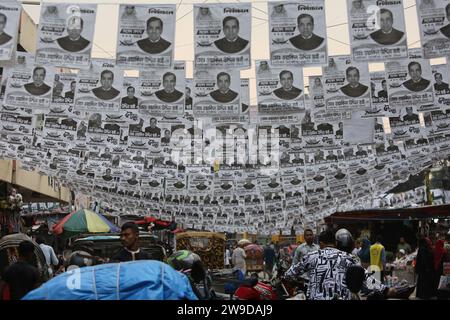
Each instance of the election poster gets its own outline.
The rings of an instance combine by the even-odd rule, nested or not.
[[[121,130],[120,126],[115,123],[106,123],[106,114],[100,113],[90,113],[88,119],[86,139],[88,145],[93,146],[98,146],[103,147],[108,146],[115,146],[119,145]]]
[[[126,69],[172,68],[175,37],[176,13],[177,9],[175,4],[156,5],[152,4],[140,4],[136,5],[128,4],[121,4],[119,7],[119,17],[117,47],[117,66]]]
[[[92,69],[81,70],[79,72],[76,86],[74,107],[77,111],[98,112],[112,113],[120,111],[121,99],[121,92],[123,85],[123,71],[117,68],[90,68]]]
[[[50,3],[46,2],[41,5],[41,12],[37,38],[36,63],[41,64],[78,68],[85,68],[89,66],[93,41],[97,8],[97,4]]]
[[[0,6],[0,60],[10,60],[13,56],[13,54],[16,50],[16,46],[17,42],[19,25],[21,14],[21,3],[14,1],[4,1]]]
[[[54,69],[51,67],[27,64],[22,67],[11,69],[5,91],[4,105],[15,107],[25,107],[35,110],[48,110],[50,104],[52,92],[52,86],[54,78]]]
[[[194,4],[194,36],[195,66],[207,68],[231,68],[246,69],[250,67],[251,63],[251,12],[252,8],[250,3],[233,3],[221,4]]]
[[[450,80],[450,69],[448,64],[442,64],[438,65],[434,65],[431,67],[433,76],[432,82],[433,82],[434,102],[435,103],[431,105],[435,108],[438,108],[442,110],[446,109],[450,107],[450,90],[449,86]]]
[[[338,56],[334,57],[329,57],[329,61],[328,66],[323,68],[323,75],[325,94],[325,105],[328,110],[348,110],[355,111],[362,110],[370,104],[370,92],[369,87],[370,79],[368,67],[368,63],[353,61],[350,56]]]
[[[139,105],[139,110],[140,114],[145,115],[184,116],[184,105],[185,101],[184,97],[185,87],[185,67],[184,62],[175,62],[173,68],[161,69],[155,69],[146,72],[142,72],[139,79],[140,83],[139,89],[141,98]]]
[[[376,72],[370,72],[370,85],[371,103],[368,107],[363,110],[361,114],[361,118],[365,118],[382,117],[390,114],[390,111],[388,97],[388,93],[386,75],[384,71],[380,71]]]
[[[421,44],[424,51],[424,57],[427,59],[441,57],[450,55],[450,45],[449,41],[450,35],[450,0],[418,0],[416,6],[417,10],[420,34]]]
[[[323,65],[327,63],[327,36],[325,16],[325,0],[308,0],[306,1],[286,1],[268,2],[269,23],[270,55],[272,63],[276,66],[299,65],[304,66],[319,65]]]
[[[75,92],[77,81],[77,76],[75,73],[59,72],[56,70],[54,77],[51,99],[49,108],[49,112],[46,116],[55,117],[61,117],[74,116],[74,100]]]
[[[241,84],[239,70],[235,69],[232,70],[219,69],[215,70],[197,70],[194,79],[194,97],[193,112],[195,116],[231,115],[239,115],[241,110],[240,99]]]
[[[297,68],[289,67],[287,68],[271,66],[269,61],[265,60],[256,61],[257,74],[256,79],[258,106],[258,113],[263,114],[293,112],[299,113],[305,111],[305,104],[303,80],[303,73],[301,68]]]
[[[193,106],[193,79],[191,78],[186,78],[185,81],[185,111],[186,115],[191,114],[192,114]]]
[[[349,28],[352,56],[355,61],[377,61],[389,59],[407,58],[407,41],[403,2],[402,0],[383,1],[377,0],[367,0],[363,1],[357,0],[347,0],[347,8],[349,20],[348,24]]]
[[[45,140],[48,140],[56,142],[69,142],[74,141],[77,137],[78,122],[72,118],[60,118],[46,117],[45,120],[43,130],[43,134],[42,138]]]
[[[413,106],[419,110],[424,105],[432,104],[434,100],[432,81],[432,72],[429,60],[423,60],[422,49],[410,49],[408,59],[396,60],[389,61],[385,63],[388,85],[388,98],[390,106],[396,108],[400,108],[408,106]]]

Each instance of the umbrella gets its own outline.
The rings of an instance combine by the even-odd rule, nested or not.
[[[65,217],[55,225],[52,229],[54,233],[58,235],[64,233],[64,235],[71,236],[82,233],[96,233],[119,232],[120,230],[119,228],[110,222],[100,214],[99,214],[87,209],[81,209],[71,213]]]

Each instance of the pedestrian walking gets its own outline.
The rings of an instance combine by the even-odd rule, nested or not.
[[[432,245],[431,240],[427,238],[419,239],[419,247],[417,256],[416,261],[415,270],[418,277],[417,282],[416,297],[423,299],[430,299],[435,291],[434,284],[435,286],[434,277],[434,259],[432,249]]]
[[[274,247],[272,243],[268,244],[265,246],[264,251],[264,276],[265,278],[267,274],[268,280],[271,280],[274,266],[276,258],[276,253]]]
[[[305,242],[298,246],[295,251],[292,263],[292,265],[294,265],[300,262],[302,257],[306,255],[307,253],[315,251],[319,249],[318,245],[313,243],[314,239],[314,234],[312,230],[310,229],[305,229],[304,234],[304,238]]]
[[[44,254],[48,270],[50,277],[52,277],[54,273],[54,268],[56,268],[59,264],[59,260],[56,255],[53,248],[45,243],[45,239],[41,236],[36,237],[36,242],[38,243]]]

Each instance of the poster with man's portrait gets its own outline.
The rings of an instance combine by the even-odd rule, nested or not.
[[[434,109],[439,109],[443,110],[450,107],[450,90],[449,86],[450,82],[450,67],[446,64],[441,64],[439,65],[435,65],[431,66],[433,76],[432,80],[433,84],[434,100],[434,104],[431,105],[434,106]]]
[[[238,69],[233,69],[229,70],[225,69],[217,69],[215,70],[197,70],[194,79],[194,99],[193,112],[195,116],[231,115],[236,115],[240,114],[241,106],[240,98],[241,84],[240,73]]]
[[[65,72],[55,72],[52,91],[49,112],[49,116],[56,117],[73,116],[74,102],[75,92],[77,81],[77,74],[73,73]]]
[[[450,0],[417,0],[417,5],[416,5],[418,17],[421,45],[424,51],[424,58],[429,59],[450,55]]]
[[[53,80],[54,80],[54,69],[50,67],[38,65],[33,65],[29,64],[21,68],[14,68],[10,73],[6,87],[5,92],[4,104],[8,106],[17,107],[25,107],[35,110],[48,110],[51,101]]]
[[[75,102],[75,108],[77,111],[100,112],[118,112],[121,105],[121,92],[123,85],[123,71],[117,68],[92,68],[85,70],[81,70],[78,75],[78,81],[76,85]]]
[[[108,123],[106,120],[106,114],[93,112],[88,114],[88,118],[86,138],[86,143],[90,146],[98,146],[102,147],[111,146],[118,146],[120,142],[121,131],[121,127],[116,123]]]
[[[46,117],[44,123],[43,131],[42,135],[42,139],[55,142],[71,142],[77,139],[77,131],[79,123],[78,121],[72,118],[62,118]]]
[[[392,1],[364,0],[347,0],[347,6],[349,21],[348,25],[349,29],[351,44],[352,56],[355,61],[377,61],[388,59],[407,58],[407,40],[405,23],[403,2],[402,0]]]
[[[51,3],[46,2],[41,5],[41,12],[37,38],[36,61],[37,63],[76,68],[85,68],[89,66],[93,42],[95,23],[97,11],[97,4],[91,4]]]
[[[1,3],[0,10],[0,60],[10,60],[16,50],[17,39],[20,19],[21,13],[21,4],[15,1],[6,1]]]
[[[195,34],[194,38],[195,64],[196,67],[219,68],[231,68],[246,69],[250,67],[251,63],[251,12],[252,8],[250,3],[217,4],[205,4],[194,4],[194,30]]]
[[[292,112],[305,112],[305,107],[303,77],[303,73],[301,68],[289,67],[277,67],[270,65],[269,61],[266,60],[256,61],[257,75],[256,73],[258,106],[258,113],[263,114]]]
[[[175,38],[176,4],[155,5],[143,4],[138,5],[124,4],[119,5],[119,17],[117,47],[117,65],[122,68],[131,69],[167,68],[173,66],[173,55]]]
[[[332,110],[347,110],[356,111],[365,109],[370,103],[370,80],[368,64],[363,62],[356,62],[349,56],[337,56],[335,57],[329,57],[329,61],[328,66],[323,68],[323,76],[325,92],[325,104],[327,109]]]
[[[411,49],[409,52],[409,58],[401,60],[389,61],[385,63],[386,73],[388,81],[388,97],[390,106],[396,108],[400,108],[408,106],[413,106],[419,109],[424,105],[432,104],[434,100],[432,80],[433,76],[429,60],[423,59],[422,49]]]
[[[388,86],[385,71],[378,71],[376,72],[370,72],[370,88],[371,104],[361,111],[361,118],[368,118],[381,117],[385,116],[390,112],[388,96]]]
[[[123,83],[121,95],[120,106],[120,114],[123,121],[128,122],[138,117],[139,111],[139,104],[142,100],[139,88],[140,80],[139,82],[139,77],[123,77]]]
[[[324,65],[327,61],[327,36],[325,16],[325,0],[308,0],[306,1],[286,1],[268,2],[270,36],[270,55],[272,63],[276,66],[298,65]]]
[[[389,117],[389,122],[391,130],[392,137],[397,140],[410,138],[416,136],[421,133],[422,130],[424,130],[421,126],[420,119],[420,115],[413,106],[407,106],[407,107],[400,109],[398,116],[394,117]]]
[[[145,72],[141,72],[140,79],[139,78],[140,84],[139,88],[141,99],[139,106],[139,112],[144,115],[155,115],[178,116],[184,116],[184,111],[185,77],[185,66],[184,62],[175,62],[173,68],[155,69]]]

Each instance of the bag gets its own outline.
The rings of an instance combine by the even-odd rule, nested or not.
[[[443,290],[450,291],[450,276],[440,276],[439,287],[438,285],[438,290]]]

